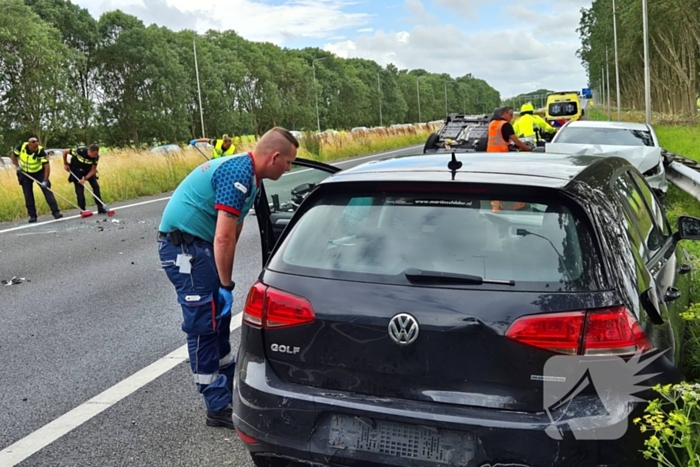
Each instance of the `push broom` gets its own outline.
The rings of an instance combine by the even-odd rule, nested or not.
[[[45,188],[52,193],[66,201],[67,203],[81,211],[79,216],[82,218],[86,218],[92,216],[94,212],[87,210],[83,210],[78,206],[63,196],[56,192],[52,190],[47,186],[43,186],[38,180],[27,173],[23,171],[19,171],[24,175],[35,182],[43,188]]]
[[[107,212],[107,217],[111,217],[115,215],[115,211],[111,210],[99,197],[97,197],[93,191],[85,185],[83,185],[94,198],[99,201]],[[69,170],[70,174],[77,180],[75,181],[80,180],[80,178],[76,176],[73,172]]]

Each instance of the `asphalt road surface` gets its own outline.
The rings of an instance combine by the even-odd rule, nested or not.
[[[172,286],[161,269],[156,247],[156,231],[169,194],[114,204],[116,216],[95,215],[81,220],[77,211],[64,211],[65,218],[54,222],[50,216],[42,216],[37,224],[22,222],[0,224],[0,280],[19,282],[11,285],[0,284],[0,356],[0,467],[19,466],[252,466],[245,448],[232,430],[207,427],[204,422],[204,405],[192,382],[180,324],[182,315]],[[232,346],[238,349],[240,313],[248,291],[262,267],[257,221],[251,214],[246,221],[236,256],[234,275],[236,281]],[[416,147],[337,163],[342,168],[377,159],[421,151]],[[306,178],[294,171],[282,179],[283,192]]]

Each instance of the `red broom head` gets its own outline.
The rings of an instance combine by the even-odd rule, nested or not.
[[[111,210],[110,209],[107,213],[107,216],[110,217],[114,216],[115,215],[115,211]]]
[[[93,214],[93,212],[88,210],[84,211],[81,211],[80,217],[83,218],[91,217]]]

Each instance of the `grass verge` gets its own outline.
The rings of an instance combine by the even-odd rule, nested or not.
[[[104,203],[108,203],[159,194],[173,190],[194,168],[204,162],[204,158],[196,149],[188,147],[180,152],[172,152],[165,155],[148,151],[121,150],[103,151],[100,160],[98,176]],[[326,162],[365,155],[424,143],[430,133],[436,129],[428,124],[408,128],[379,130],[361,133],[342,133],[317,137],[309,135],[302,139],[298,157]],[[11,168],[4,170],[0,164],[0,191],[3,195],[0,199],[0,222],[26,218],[27,214],[21,188],[18,183],[16,172]],[[61,210],[76,209],[61,197],[62,196],[75,204],[76,198],[73,185],[67,182],[68,176],[59,157],[50,160],[52,188],[58,194],[57,201]],[[50,214],[40,189],[36,186],[34,190],[38,215]],[[252,150],[255,143],[251,141],[244,141],[237,148],[238,153]],[[86,191],[87,208],[95,205],[91,195]]]

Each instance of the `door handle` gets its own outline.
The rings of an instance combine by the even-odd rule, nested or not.
[[[686,264],[681,264],[683,265],[680,265],[678,272],[679,275],[684,275],[689,273],[692,271],[692,267],[690,265]]]
[[[672,302],[676,300],[681,297],[682,293],[680,290],[674,287],[669,287],[666,292],[664,297],[666,302]]]

